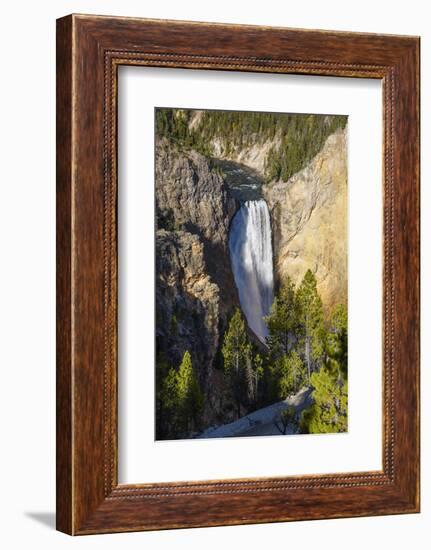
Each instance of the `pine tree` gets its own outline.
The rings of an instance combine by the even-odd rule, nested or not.
[[[178,423],[179,419],[178,412],[179,399],[178,392],[178,376],[176,370],[168,367],[168,370],[163,378],[156,377],[156,389],[157,395],[156,408],[157,420],[156,424],[157,438],[164,439],[172,437],[176,437],[179,427]]]
[[[171,366],[165,355],[159,351],[156,356],[156,435],[157,439],[165,439],[172,436],[176,430],[177,398],[177,394],[176,371]]]
[[[268,346],[272,357],[276,358],[282,354],[288,354],[295,342],[295,335],[298,325],[298,303],[295,296],[295,289],[292,280],[288,277],[282,286],[272,305],[270,315],[265,318],[269,333],[267,340]]]
[[[324,323],[322,303],[321,299],[317,291],[317,284],[315,276],[309,268],[305,274],[297,293],[297,297],[299,310],[299,316],[302,332],[302,336],[304,348],[304,354],[308,375],[310,381],[312,371],[317,361],[321,359],[324,352]]]
[[[303,412],[301,416],[301,428],[304,433],[330,433],[345,432],[347,429],[347,382],[336,380],[327,369],[323,367],[317,373],[313,373],[311,377],[311,382],[314,389],[312,393],[312,397],[314,401],[313,405]]]
[[[259,399],[259,394],[260,382],[264,375],[263,358],[258,352],[254,356],[253,361],[254,371],[253,369],[254,381],[254,401],[256,407]]]
[[[184,431],[189,431],[195,429],[198,425],[203,405],[203,398],[199,383],[194,370],[190,353],[187,350],[184,354],[177,376],[178,408],[179,416],[181,427]]]
[[[241,401],[248,407],[254,403],[255,397],[254,391],[255,385],[254,372],[253,367],[252,352],[246,354],[245,360],[244,375],[245,395],[242,396]]]
[[[326,342],[327,365],[328,369],[341,379],[346,380],[347,378],[348,341],[348,320],[347,309],[344,304],[340,304],[335,308],[331,317],[329,330],[327,335]]]
[[[237,408],[237,417],[240,418],[241,414],[241,404],[245,402],[244,397],[248,394],[247,385],[247,381],[250,377],[251,346],[248,340],[245,323],[240,311],[237,307],[231,319],[227,330],[225,334],[222,349],[222,353],[224,360],[224,371],[229,383]]]
[[[293,393],[293,372],[290,367],[289,356],[284,355],[277,361],[278,381],[278,398],[283,400]]]
[[[279,394],[279,398],[284,400],[290,395],[296,393],[300,388],[305,378],[304,367],[301,359],[299,355],[295,350],[288,355],[284,355],[280,360]]]

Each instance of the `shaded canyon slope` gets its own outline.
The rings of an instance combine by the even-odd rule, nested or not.
[[[208,392],[209,388],[223,384],[221,373],[214,368],[222,337],[234,307],[239,304],[230,264],[228,245],[228,234],[230,222],[237,209],[236,201],[229,197],[226,184],[219,172],[211,166],[211,161],[193,151],[184,154],[161,140],[156,146],[156,207],[157,219],[156,242],[156,339],[158,356],[166,358],[170,364],[178,366],[186,349],[190,352],[202,388],[207,395],[212,394],[212,401],[205,400],[206,409],[205,414],[208,421],[214,420],[213,415],[218,413],[217,392]]]

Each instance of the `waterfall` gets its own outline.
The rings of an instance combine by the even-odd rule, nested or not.
[[[268,332],[266,325],[263,319],[269,313],[273,298],[273,264],[270,220],[268,207],[264,199],[245,202],[233,218],[229,236],[229,246],[231,261],[235,282],[238,290],[241,307],[249,326],[260,340],[264,342]]]

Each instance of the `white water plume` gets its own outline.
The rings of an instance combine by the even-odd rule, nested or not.
[[[268,207],[264,199],[244,202],[232,221],[229,237],[229,244],[231,263],[242,309],[249,326],[260,340],[264,343],[268,332],[266,325],[263,319],[269,313],[273,298],[273,262],[270,219]]]

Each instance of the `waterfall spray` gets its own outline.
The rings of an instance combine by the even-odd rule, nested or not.
[[[231,261],[235,282],[238,290],[241,306],[249,326],[260,340],[264,343],[268,332],[266,325],[263,319],[269,313],[273,298],[273,265],[270,218],[267,204],[264,199],[245,202],[236,214],[232,221],[229,237],[229,246]]]

